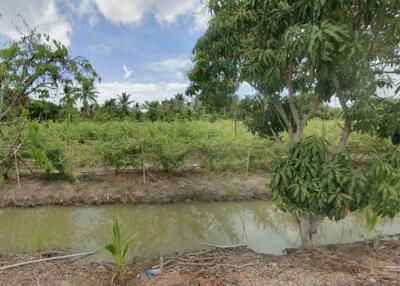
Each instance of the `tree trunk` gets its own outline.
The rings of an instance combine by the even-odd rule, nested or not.
[[[304,125],[302,121],[298,127],[297,125],[297,129],[294,137],[294,143],[296,143],[302,140],[304,135]]]
[[[339,153],[344,152],[348,144],[349,138],[351,134],[352,130],[352,123],[350,118],[349,118],[345,115],[344,125],[341,137],[337,151]]]
[[[338,153],[342,152],[346,149],[348,142],[350,136],[352,131],[352,121],[349,114],[349,108],[347,105],[347,101],[345,97],[340,89],[339,88],[336,92],[338,98],[344,114],[344,125],[341,137],[337,151]]]
[[[297,223],[299,227],[299,232],[301,240],[302,246],[302,248],[313,248],[314,246],[314,236],[317,232],[319,227],[323,221],[323,217],[321,216],[316,216],[301,214],[297,214],[299,215],[295,215],[295,218]]]

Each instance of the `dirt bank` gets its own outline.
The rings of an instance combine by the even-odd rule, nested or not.
[[[400,243],[399,236],[393,236],[379,239],[379,246],[372,250],[368,249],[365,242],[359,242],[350,244],[334,245],[318,248],[312,251],[294,251],[282,256],[277,256],[258,254],[244,247],[224,249],[218,248],[196,253],[187,253],[172,257],[165,258],[165,267],[162,273],[152,277],[146,275],[145,270],[158,262],[154,261],[137,261],[129,265],[129,285],[225,285],[285,285],[289,286],[320,285],[399,285],[400,277]],[[77,261],[51,261],[11,269],[0,272],[0,285],[110,285],[113,269],[112,265]],[[26,260],[41,258],[44,254],[28,255],[23,255],[0,256],[0,266],[7,265]]]
[[[216,201],[262,199],[266,197],[266,186],[269,181],[268,173],[259,172],[246,176],[239,174],[229,174],[223,173],[206,175],[199,172],[188,172],[177,175],[161,174],[154,175],[144,184],[141,174],[126,174],[116,175],[107,173],[99,175],[82,176],[79,180],[71,182],[67,181],[52,181],[30,176],[22,176],[19,190],[16,180],[8,181],[0,192],[0,207],[13,206],[26,207],[44,205],[93,205],[117,203],[129,204],[140,203],[166,203],[192,200],[197,201]]]

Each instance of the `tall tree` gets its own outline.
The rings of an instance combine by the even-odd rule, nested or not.
[[[97,98],[98,92],[95,87],[94,85],[94,81],[86,79],[82,81],[81,87],[77,92],[77,98],[81,101],[83,105],[83,109],[87,117],[90,115],[90,105],[95,103],[97,102]]]
[[[71,114],[74,109],[74,105],[75,105],[77,99],[77,95],[78,89],[70,84],[66,83],[63,88],[63,97],[61,97],[60,102],[62,104],[63,104],[67,112],[68,116],[68,121],[70,124],[71,118]]]
[[[129,94],[125,92],[124,92],[120,95],[122,96],[118,96],[118,103],[120,112],[120,116],[124,117],[129,115],[130,113],[130,105],[135,101],[131,100],[130,101],[131,94]]]
[[[98,78],[97,74],[88,60],[82,57],[72,57],[65,46],[46,35],[38,33],[34,30],[29,30],[28,35],[21,35],[20,39],[13,42],[5,48],[0,49],[0,135],[2,126],[9,125],[19,129],[16,133],[15,137],[6,142],[6,150],[3,149],[0,155],[0,175],[6,175],[10,167],[10,162],[18,157],[18,153],[24,143],[21,140],[21,135],[26,125],[22,123],[25,112],[23,111],[30,96],[35,96],[41,98],[48,98],[51,90],[55,90],[65,83],[70,82],[94,81]]]
[[[329,101],[334,94],[338,97],[344,112],[344,126],[337,152],[344,151],[352,128],[351,105],[375,95],[377,86],[383,86],[392,83],[385,73],[397,70],[399,48],[400,2],[391,0],[343,0],[339,1],[279,0],[272,1],[258,0],[233,1],[229,0],[209,0],[208,7],[212,16],[207,31],[195,44],[193,60],[195,64],[188,76],[193,81],[189,87],[201,93],[228,83],[247,82],[259,92],[278,115],[278,122],[287,133],[289,141],[289,158],[277,167],[271,187],[272,197],[282,209],[290,211],[299,223],[301,237],[305,246],[309,246],[316,228],[325,216],[340,219],[348,212],[339,210],[352,210],[365,206],[365,202],[359,199],[359,193],[352,191],[354,186],[365,187],[362,175],[347,176],[353,173],[353,164],[341,155],[328,157],[326,143],[320,140],[303,139],[305,126],[322,104]],[[339,168],[345,172],[337,175],[339,181],[333,181],[331,171]],[[303,106],[306,94],[308,107]],[[212,96],[219,96],[214,92],[208,92]],[[318,172],[325,167],[327,172]],[[271,136],[278,130],[271,130]],[[277,124],[267,124],[273,128]],[[289,109],[283,108],[286,102]]]

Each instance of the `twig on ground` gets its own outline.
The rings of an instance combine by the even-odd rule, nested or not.
[[[54,260],[67,259],[76,257],[81,256],[86,256],[96,253],[94,252],[88,252],[84,253],[81,253],[68,255],[52,257],[48,258],[34,260],[28,261],[23,262],[5,266],[0,268],[0,271],[9,269],[13,268],[30,264],[34,264],[37,263],[50,261]]]

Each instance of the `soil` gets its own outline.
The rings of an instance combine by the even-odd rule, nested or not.
[[[291,250],[287,255],[277,256],[256,253],[244,247],[222,248],[218,247],[196,253],[187,253],[165,258],[163,272],[154,276],[147,276],[145,270],[158,262],[138,260],[128,266],[127,285],[157,285],[161,286],[184,285],[283,285],[291,286],[299,285],[332,285],[399,285],[400,277],[400,236],[387,236],[378,239],[374,249],[368,248],[365,242],[331,245],[310,250]],[[114,272],[114,267],[110,264],[87,262],[81,260],[73,261],[55,261],[27,265],[6,270],[0,272],[0,285],[110,285]],[[18,255],[0,256],[0,267],[22,261],[41,258],[49,254],[41,253],[33,255],[24,254]],[[113,281],[118,284],[117,279]]]
[[[8,180],[0,191],[0,207],[14,206],[23,207],[30,207],[42,205],[94,205],[118,203],[128,204],[143,203],[165,203],[185,201],[218,201],[262,199],[266,198],[267,185],[270,179],[269,175],[264,172],[257,172],[248,175],[220,173],[205,174],[201,172],[195,172],[191,171],[178,174],[159,173],[149,174],[144,185],[142,174],[136,173],[126,173],[117,175],[110,173],[94,174],[90,173],[82,175],[79,180],[74,181],[58,180],[60,181],[46,179],[36,176],[21,176],[19,189],[17,180]]]

